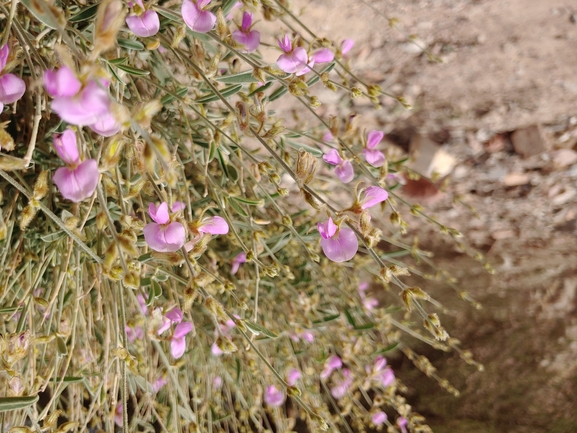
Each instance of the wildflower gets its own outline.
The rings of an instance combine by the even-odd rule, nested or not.
[[[201,233],[206,233],[214,235],[221,234],[227,234],[229,230],[229,227],[225,219],[219,216],[215,216],[206,218],[201,221],[200,226],[196,229]]]
[[[61,167],[57,169],[53,177],[53,180],[63,197],[74,202],[79,202],[91,196],[94,192],[99,181],[98,163],[93,159],[88,159],[82,162],[80,160],[76,139],[76,134],[71,130],[67,130],[60,134],[55,134],[53,140],[55,148],[59,156],[67,165],[67,167]]]
[[[192,31],[200,33],[206,33],[213,29],[216,21],[216,16],[211,12],[204,10],[211,0],[184,0],[183,2],[181,11],[183,19],[186,24]]]
[[[290,386],[294,386],[299,379],[300,379],[302,375],[300,371],[294,368],[289,371],[289,372],[287,376],[287,384]]]
[[[351,50],[355,43],[352,39],[344,39],[341,44],[340,51],[343,56],[345,55]]]
[[[307,66],[308,60],[308,56],[306,50],[301,47],[297,47],[293,48],[292,43],[288,35],[284,35],[282,40],[278,40],[278,44],[284,53],[277,60],[277,64],[285,73],[294,73],[302,71]]]
[[[237,43],[244,45],[247,53],[253,52],[257,50],[260,44],[260,33],[255,30],[251,30],[253,15],[248,12],[244,12],[242,22],[240,29],[233,32],[232,37]]]
[[[372,376],[374,380],[380,384],[383,388],[387,388],[393,385],[395,381],[395,376],[393,371],[387,364],[386,357],[378,356],[375,360],[372,370]]]
[[[246,263],[246,252],[242,252],[236,256],[233,260],[232,263],[231,274],[234,275],[237,273],[241,263]]]
[[[385,162],[385,158],[384,154],[380,151],[375,149],[378,144],[380,143],[384,136],[384,134],[382,131],[372,130],[367,135],[366,145],[362,152],[365,157],[366,161],[370,164],[375,167],[381,167]]]
[[[399,417],[396,422],[399,427],[400,428],[402,433],[407,433],[407,431],[406,427],[408,423],[408,422],[407,418],[403,417]]]
[[[142,0],[137,0],[128,3],[132,10],[132,13],[126,17],[126,23],[129,28],[136,36],[143,37],[147,37],[154,36],[159,31],[160,23],[157,12],[153,10],[146,10],[143,4]]]
[[[221,376],[217,376],[213,378],[212,384],[215,389],[220,389],[222,386],[223,381]]]
[[[120,131],[120,126],[112,116],[110,109],[111,102],[104,86],[109,84],[106,80],[102,80],[98,83],[93,79],[89,79],[84,85],[66,65],[57,70],[47,70],[44,74],[44,84],[48,93],[54,98],[51,105],[52,109],[65,121],[71,124],[79,126],[89,126],[98,133],[105,136],[110,136]]]
[[[166,379],[162,376],[160,376],[152,385],[153,392],[156,393],[165,385],[168,383]]]
[[[363,190],[364,196],[360,201],[360,206],[362,210],[368,209],[388,199],[388,192],[382,188],[375,186],[370,186]]]
[[[25,82],[19,77],[13,74],[3,72],[6,66],[10,50],[7,44],[0,49],[0,112],[2,112],[4,104],[9,104],[15,102],[22,97],[26,89]]]
[[[330,130],[328,130],[323,134],[322,139],[322,141],[327,142],[331,141],[334,139],[333,135]]]
[[[339,399],[345,396],[351,385],[353,381],[349,370],[345,368],[342,372],[343,376],[343,380],[337,383],[337,385],[331,388],[331,394],[334,398]]]
[[[137,339],[142,339],[144,336],[144,331],[142,327],[140,326],[135,326],[134,328],[127,326],[126,327],[126,335],[128,339],[129,342],[133,342]]]
[[[312,67],[317,63],[326,63],[331,62],[334,58],[334,53],[327,48],[322,48],[317,50],[310,55],[306,67],[296,73],[297,76],[303,75],[311,71]]]
[[[155,222],[147,224],[143,230],[146,242],[154,250],[160,252],[174,252],[178,250],[184,245],[185,239],[185,230],[183,225],[178,222],[171,222],[171,218],[168,211],[168,206],[165,201],[158,206],[150,202],[148,211],[150,216]],[[182,209],[184,205],[180,202],[176,202],[173,207],[173,213]]]
[[[326,380],[331,375],[334,370],[339,369],[342,367],[342,362],[341,358],[335,355],[333,355],[326,360],[324,368],[320,375],[321,379]]]
[[[231,318],[224,323],[222,323],[219,325],[221,333],[224,337],[229,337],[233,328],[237,325],[235,323]],[[216,342],[211,346],[211,354],[214,356],[219,356],[225,353],[219,348]],[[215,335],[219,336],[218,330],[215,329]]]
[[[175,328],[171,341],[171,352],[172,356],[176,359],[180,358],[184,354],[186,347],[185,336],[192,331],[193,331],[194,327],[191,322],[180,322]]]
[[[354,232],[349,228],[340,228],[331,220],[333,219],[329,217],[328,221],[316,224],[321,237],[321,246],[325,255],[331,260],[337,262],[347,261],[353,258],[358,249],[358,241]]]
[[[354,170],[352,165],[349,160],[342,159],[337,150],[335,149],[331,149],[327,153],[323,155],[323,160],[329,164],[337,166],[335,170],[336,174],[343,183],[348,183],[353,180],[354,176]]]
[[[381,411],[377,412],[372,415],[372,421],[375,426],[377,426],[383,424],[387,419],[387,415],[385,412]]]
[[[114,421],[117,426],[122,427],[123,425],[123,405],[122,403],[118,403],[115,410],[114,417]]]
[[[277,389],[273,384],[267,387],[264,395],[264,399],[267,405],[274,407],[279,407],[284,403],[285,399],[285,393]]]
[[[293,334],[290,335],[290,337],[293,341],[298,342],[301,340],[303,340],[309,343],[313,343],[315,338],[315,337],[312,331],[308,330],[303,330],[303,331]]]

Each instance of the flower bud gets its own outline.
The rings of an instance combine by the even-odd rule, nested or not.
[[[104,52],[114,47],[116,40],[116,36],[121,26],[124,24],[125,12],[122,2],[119,0],[103,0],[98,7],[94,33],[94,44],[95,50],[94,55]]]
[[[317,170],[319,166],[318,159],[305,150],[301,148],[298,155],[295,173],[297,182],[300,188],[312,181]]]
[[[45,197],[48,191],[48,180],[47,182],[48,174],[48,170],[43,170],[38,177],[34,185],[34,190],[33,195],[34,199],[39,200]]]

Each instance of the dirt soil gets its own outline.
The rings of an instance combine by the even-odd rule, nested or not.
[[[361,114],[363,124],[389,132],[389,141],[405,147],[414,133],[430,134],[456,161],[445,193],[430,198],[429,212],[448,226],[458,228],[475,248],[484,253],[497,272],[494,276],[487,273],[434,226],[411,219],[411,235],[419,235],[423,247],[435,252],[435,263],[459,278],[459,289],[466,290],[484,306],[478,312],[459,299],[453,289],[442,284],[426,286],[434,297],[455,312],[442,318],[448,329],[486,368],[480,373],[456,357],[417,346],[437,366],[440,376],[447,378],[461,391],[461,398],[451,397],[405,362],[397,373],[409,387],[408,399],[428,420],[436,433],[504,433],[577,432],[577,147],[577,4],[568,0],[372,0],[352,2],[348,0],[298,0],[294,7],[304,7],[303,21],[324,36],[337,40],[353,37],[356,43],[351,55],[354,73],[396,95],[404,95],[414,108],[407,111],[394,101],[383,98],[384,109],[375,112],[370,104],[360,100],[353,106],[341,106],[328,91],[320,93],[321,102],[335,103],[340,114],[353,111]],[[522,126],[542,124],[549,149],[541,154],[525,158],[514,151],[509,134]],[[478,219],[464,206],[451,204],[455,195],[477,210]],[[388,17],[401,21],[393,30],[389,25]],[[442,63],[430,61],[428,54],[441,58]],[[417,46],[408,40],[409,35],[416,35]]]

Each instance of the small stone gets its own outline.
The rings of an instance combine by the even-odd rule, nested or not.
[[[500,240],[514,237],[516,233],[512,230],[497,230],[491,234],[491,237],[495,240]]]
[[[513,172],[508,174],[503,178],[503,183],[507,186],[518,186],[528,184],[530,181],[529,175],[528,175],[524,173]]]
[[[415,134],[411,138],[410,146],[411,160],[409,167],[426,177],[430,177],[434,173],[442,177],[448,175],[453,169],[456,164],[456,159],[447,152],[439,145],[427,136],[419,134]]]
[[[558,167],[561,168],[567,167],[577,163],[577,152],[571,149],[561,149],[551,153],[553,163]]]
[[[516,152],[525,157],[536,155],[544,152],[549,149],[550,145],[543,132],[543,128],[539,124],[533,125],[523,128],[518,129],[511,134],[511,141]]]

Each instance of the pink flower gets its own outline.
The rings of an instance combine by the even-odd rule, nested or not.
[[[137,339],[142,339],[144,336],[144,331],[142,327],[141,326],[137,326],[133,328],[126,326],[126,334],[129,341],[129,342],[133,342]]]
[[[375,360],[373,367],[373,371],[372,376],[375,381],[379,382],[382,387],[387,388],[393,385],[395,381],[395,376],[393,370],[389,367],[387,367],[387,362],[385,358],[379,355]]]
[[[388,192],[382,188],[375,186],[369,186],[364,191],[364,196],[360,202],[362,210],[367,209],[372,207],[388,199]]]
[[[350,39],[346,39],[342,41],[340,50],[342,55],[344,56],[345,55],[351,50],[355,43],[354,40]]]
[[[244,45],[247,53],[253,52],[257,50],[260,44],[260,33],[255,30],[250,30],[252,23],[253,15],[248,12],[244,12],[242,22],[240,29],[233,32],[232,37],[237,43]]]
[[[296,72],[297,76],[303,75],[310,71],[315,64],[316,63],[324,63],[331,62],[334,58],[334,53],[327,48],[322,48],[312,53],[308,60],[307,66],[303,70]]]
[[[246,263],[246,253],[242,252],[235,257],[232,262],[231,274],[234,275],[237,273],[241,263]]]
[[[375,167],[381,167],[385,162],[385,157],[383,153],[375,149],[376,147],[384,137],[384,133],[382,131],[372,130],[367,135],[366,147],[362,151],[364,156],[368,163]]]
[[[349,369],[344,369],[342,373],[343,375],[343,380],[333,387],[331,389],[331,394],[334,398],[339,399],[345,396],[351,385],[353,381],[351,377]]]
[[[334,138],[330,130],[328,130],[323,134],[322,139],[324,142],[328,142],[332,140]]]
[[[52,109],[66,122],[78,126],[89,126],[96,132],[105,136],[112,136],[120,130],[120,126],[113,117],[110,110],[110,100],[104,85],[109,84],[104,82],[98,83],[91,78],[84,86],[67,66],[63,66],[58,71],[48,70],[44,72],[44,84],[48,93],[54,98],[51,105]]]
[[[334,370],[339,369],[342,367],[342,362],[341,358],[335,355],[329,357],[325,362],[324,368],[320,375],[321,379],[326,380],[331,375]]]
[[[214,216],[207,218],[203,219],[200,226],[197,230],[202,233],[206,233],[214,235],[221,234],[227,234],[229,230],[229,227],[225,219],[219,216]]]
[[[277,60],[277,64],[281,70],[287,73],[294,73],[302,71],[307,66],[308,60],[308,56],[306,50],[300,46],[293,49],[292,44],[288,35],[284,35],[282,39],[277,41],[279,45],[284,52]]]
[[[325,255],[331,260],[335,262],[341,262],[350,260],[354,257],[358,249],[358,241],[354,232],[349,228],[338,228],[334,223],[330,217],[325,223],[319,223],[316,225],[321,236],[321,246]]]
[[[294,386],[299,379],[300,379],[302,375],[300,371],[298,369],[292,368],[289,372],[287,376],[287,382],[289,386]]]
[[[189,333],[193,331],[194,327],[191,322],[183,322],[178,324],[175,328],[171,341],[171,352],[172,356],[176,359],[180,358],[185,353],[186,345],[185,336]]]
[[[118,403],[116,407],[114,417],[114,421],[117,426],[122,427],[123,425],[123,407],[122,403]]]
[[[385,412],[381,411],[377,412],[372,415],[372,421],[375,426],[382,425],[387,420],[387,416]]]
[[[168,383],[166,379],[162,376],[160,376],[152,385],[153,392],[156,393],[165,385]]]
[[[216,20],[216,16],[210,12],[203,9],[212,1],[210,0],[197,0],[193,1],[189,0],[184,0],[183,2],[181,11],[183,19],[186,24],[192,31],[200,33],[207,33],[214,27]]]
[[[339,178],[343,183],[348,183],[353,180],[354,176],[354,170],[352,165],[350,161],[342,159],[337,150],[335,149],[331,149],[327,153],[323,155],[323,160],[329,164],[337,166],[335,172]]]
[[[406,427],[408,423],[408,422],[407,418],[403,417],[399,417],[396,422],[400,429],[401,429],[402,433],[407,433],[407,431]]]
[[[264,399],[267,405],[274,407],[279,407],[284,403],[285,399],[285,393],[277,389],[273,384],[267,387],[264,395]]]
[[[154,36],[159,31],[160,23],[157,12],[153,10],[146,10],[143,4],[142,0],[135,0],[135,3],[131,3],[132,13],[126,17],[126,23],[129,28],[136,36],[143,37],[147,37]]]
[[[174,307],[169,311],[165,314],[165,317],[174,323],[179,323],[182,321],[183,315],[182,311],[178,307]]]
[[[98,163],[93,159],[88,159],[81,163],[77,146],[75,133],[71,130],[67,130],[60,134],[55,134],[53,140],[55,148],[59,156],[67,165],[67,167],[61,167],[57,169],[53,177],[53,180],[63,197],[74,202],[79,202],[91,196],[94,192],[99,181]]]
[[[149,203],[149,214],[155,222],[147,224],[143,230],[146,242],[154,250],[160,252],[174,252],[180,249],[184,245],[186,233],[182,224],[178,222],[172,222],[168,210],[168,206],[166,202],[162,202],[158,207],[153,203]],[[180,210],[180,204],[176,207]]]
[[[0,50],[0,113],[2,112],[4,104],[9,104],[15,102],[21,98],[25,92],[26,88],[25,82],[19,77],[13,74],[7,73],[2,73],[6,65],[9,54],[9,47],[6,43]]]

